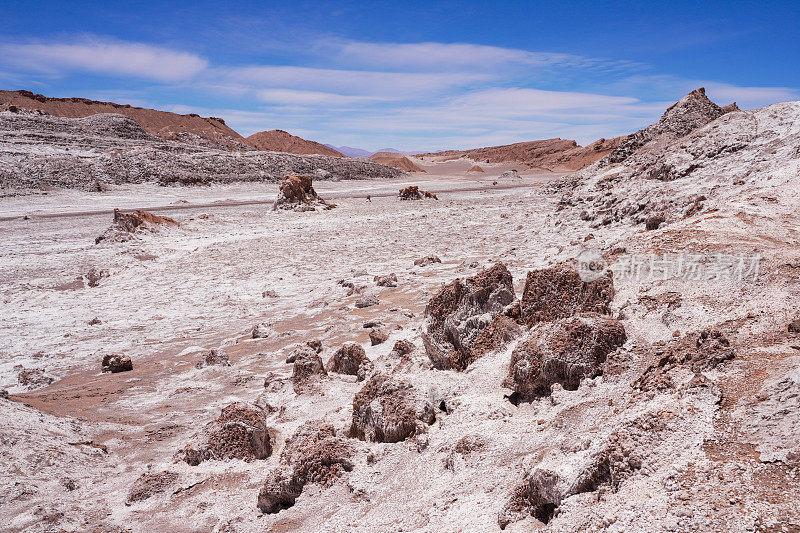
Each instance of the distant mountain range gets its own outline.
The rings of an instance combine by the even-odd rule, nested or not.
[[[330,144],[325,144],[323,145],[350,157],[368,157],[381,152],[390,152],[408,155],[414,155],[422,153],[422,151],[403,151],[392,148],[384,148],[374,151],[370,151],[354,147],[344,146],[337,147]]]

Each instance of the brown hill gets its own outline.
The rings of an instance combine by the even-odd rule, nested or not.
[[[468,169],[466,173],[485,173],[484,169],[478,165],[474,165]]]
[[[317,142],[306,140],[288,133],[282,130],[270,130],[256,133],[246,138],[245,142],[259,150],[266,151],[272,151],[290,153],[304,155],[316,154],[339,157],[348,157],[340,152]]]
[[[368,159],[374,162],[400,169],[409,172],[423,173],[427,172],[416,165],[403,154],[391,152],[377,152],[369,157]]]
[[[131,105],[91,100],[83,98],[53,98],[23,90],[13,91],[0,91],[0,109],[15,106],[19,108],[39,110],[54,116],[68,118],[80,118],[103,113],[114,113],[126,116],[134,120],[147,132],[167,140],[191,140],[186,137],[197,136],[214,145],[228,149],[248,149],[243,143],[243,137],[226,125],[223,119],[214,117],[203,118],[196,114],[183,115],[175,113],[131,106]]]
[[[549,170],[579,170],[600,159],[608,154],[619,145],[621,138],[607,139],[601,139],[585,147],[579,146],[575,141],[557,138],[545,140],[531,141],[498,146],[465,150],[454,150],[420,155],[420,157],[427,157],[434,156],[454,159],[465,157],[477,162],[498,163],[517,163],[534,168],[541,168]]]

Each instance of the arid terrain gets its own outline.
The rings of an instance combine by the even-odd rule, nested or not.
[[[686,95],[648,129],[581,148],[561,139],[490,153],[455,152],[402,157],[425,172],[412,174],[369,160],[211,147],[206,136],[168,139],[126,116],[55,117],[21,109],[0,112],[0,266],[0,390],[0,467],[0,514],[6,531],[753,531],[800,531],[800,101],[751,110],[717,106],[700,89]],[[523,165],[517,151],[534,150],[548,165]]]

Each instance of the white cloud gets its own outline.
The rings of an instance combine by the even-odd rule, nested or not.
[[[208,64],[206,60],[193,54],[145,44],[116,41],[85,40],[81,42],[67,43],[12,43],[0,44],[0,62],[11,65],[21,70],[30,71],[53,75],[65,75],[75,71],[94,73],[113,76],[127,76],[166,82],[175,82],[188,79],[204,70]]]

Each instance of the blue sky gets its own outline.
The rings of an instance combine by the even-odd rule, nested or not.
[[[710,97],[723,105],[735,100],[745,109],[800,98],[799,2],[516,2],[259,2],[65,2],[4,0],[0,7],[0,88],[32,90],[50,96],[79,96],[187,113],[220,116],[243,135],[276,128],[323,142],[374,149],[390,146],[407,150],[462,148],[555,137],[572,138],[583,144],[596,139],[628,133],[656,120],[667,106],[695,87],[705,86]]]

